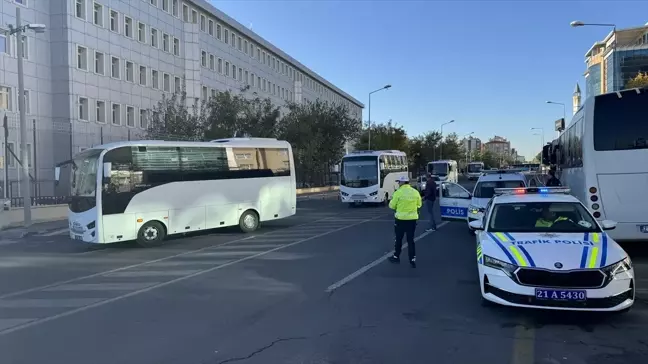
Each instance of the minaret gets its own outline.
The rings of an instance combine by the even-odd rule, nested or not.
[[[577,114],[576,113],[580,107],[581,101],[581,91],[578,82],[577,82],[574,90],[572,98],[573,108],[573,114]]]

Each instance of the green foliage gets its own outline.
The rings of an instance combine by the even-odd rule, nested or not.
[[[500,168],[500,158],[494,154],[488,151],[473,151],[471,161],[479,161],[483,162],[486,168]]]
[[[359,150],[396,150],[407,151],[409,145],[409,141],[406,132],[402,126],[398,126],[390,121],[387,123],[372,124],[370,134],[368,128],[363,130],[358,141],[355,144],[355,148]],[[371,147],[369,147],[369,137],[371,137]]]
[[[148,139],[166,139],[170,138],[182,140],[201,140],[204,136],[204,129],[207,124],[207,109],[205,103],[195,104],[190,107],[187,104],[186,92],[183,91],[170,97],[164,95],[161,101],[153,108],[147,132],[144,137]]]
[[[635,77],[628,81],[627,85],[626,83],[626,88],[630,89],[631,88],[637,88],[648,87],[648,72],[639,72]]]

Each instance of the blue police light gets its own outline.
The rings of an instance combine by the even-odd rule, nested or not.
[[[546,188],[540,188],[540,193],[549,193],[549,190]]]

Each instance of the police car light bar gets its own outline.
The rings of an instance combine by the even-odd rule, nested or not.
[[[495,188],[494,190],[495,194],[501,195],[506,194],[566,194],[570,194],[570,189],[563,187],[528,187],[524,188]]]

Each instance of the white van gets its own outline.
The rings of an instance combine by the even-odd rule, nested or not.
[[[454,160],[440,160],[427,163],[427,173],[431,174],[432,176],[437,177],[440,182],[445,182],[458,183],[458,171],[457,162]]]

